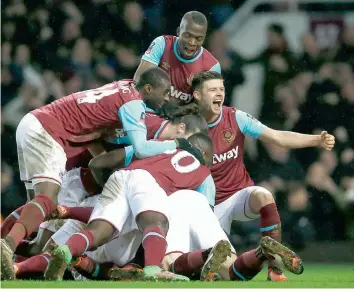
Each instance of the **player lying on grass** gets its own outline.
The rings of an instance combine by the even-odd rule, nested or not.
[[[200,108],[195,104],[190,104],[185,106],[172,108],[168,113],[168,119],[159,116],[153,113],[146,113],[147,140],[159,138],[164,139],[187,138],[194,133],[199,132],[207,132],[207,124],[203,118],[198,113]],[[58,204],[73,207],[79,205],[82,200],[86,197],[100,192],[101,188],[93,178],[90,170],[86,168],[76,168],[64,174],[61,188],[58,195]],[[31,252],[30,256],[38,254],[55,230],[57,220],[42,222],[36,241],[31,243]],[[105,167],[103,172],[113,168],[122,167],[124,163],[125,154],[116,154],[111,152],[101,157],[102,163],[94,161],[91,165],[97,170],[97,166],[101,166],[107,163],[106,159],[110,161],[109,167]],[[18,218],[22,210],[22,206],[7,217],[1,227],[1,234],[3,238],[7,235]],[[125,143],[130,144],[125,135],[118,132],[113,140],[120,145]],[[101,170],[96,176],[102,178]],[[108,177],[104,181],[100,181],[102,187]],[[72,214],[80,214],[79,210]],[[80,163],[80,159],[76,160]]]
[[[258,248],[244,253],[236,258],[235,250],[231,246],[214,213],[210,210],[209,203],[205,197],[198,192],[183,190],[170,195],[167,199],[167,207],[169,215],[169,230],[166,239],[168,245],[162,266],[165,270],[169,270],[174,273],[192,277],[200,276],[200,280],[209,281],[218,279],[243,281],[252,279],[262,268],[264,261],[271,259],[278,255],[287,269],[299,275],[302,271],[302,263],[296,254],[275,241],[262,239]],[[86,256],[72,262],[71,265],[87,278],[97,280],[146,280],[144,273],[137,265],[132,265],[129,261],[140,257],[138,248],[142,240],[142,233],[137,229],[129,230],[129,226],[133,220],[131,213],[129,216],[128,227],[123,227],[119,237],[93,251],[86,252]],[[50,253],[43,253],[22,262],[14,264],[16,275],[19,279],[25,274],[44,272],[51,257]],[[51,237],[57,246],[65,244],[71,235],[85,229],[85,224],[74,220],[70,220]],[[98,196],[87,198],[81,206],[95,206]],[[113,265],[117,265],[109,271]],[[278,254],[283,251],[283,255]]]
[[[208,205],[207,199],[202,195],[194,191],[182,190],[168,196],[169,230],[166,238],[167,242],[166,256],[163,261],[163,268],[174,273],[190,277],[196,274],[203,281],[213,281],[218,279],[244,281],[250,280],[261,271],[264,262],[277,256],[281,259],[286,269],[296,274],[301,274],[303,270],[302,260],[293,252],[273,239],[266,237],[262,238],[259,247],[250,251],[244,253],[237,257],[234,249],[230,243],[217,218]],[[131,268],[123,268],[115,267],[110,270],[109,275],[111,279],[118,280],[126,279],[141,280],[145,280],[142,270]]]
[[[243,221],[250,221],[260,217],[260,231],[263,236],[269,236],[281,243],[281,223],[278,211],[272,193],[263,187],[255,186],[248,173],[243,162],[244,144],[245,136],[248,135],[254,138],[258,138],[262,141],[275,144],[281,147],[290,148],[320,147],[330,151],[335,143],[335,137],[324,131],[319,135],[300,134],[295,132],[274,130],[264,125],[248,114],[235,108],[223,106],[225,95],[224,82],[222,76],[215,72],[208,71],[199,73],[194,76],[192,85],[194,90],[193,95],[200,108],[202,114],[209,124],[209,135],[212,139],[214,152],[211,171],[216,185],[216,200],[215,213],[218,217],[221,225],[225,231],[229,233],[232,220]],[[268,280],[277,281],[288,280],[274,262],[270,261],[268,265]]]
[[[62,278],[60,270],[69,264],[73,256],[80,256],[86,251],[103,244],[121,233],[131,211],[137,226],[143,235],[142,244],[144,248],[144,272],[145,276],[154,279],[189,280],[187,278],[164,271],[159,266],[166,252],[166,242],[165,238],[168,231],[168,213],[166,209],[166,197],[180,189],[188,189],[197,190],[210,200],[211,205],[214,205],[215,188],[208,168],[203,164],[210,165],[212,156],[212,144],[208,136],[202,133],[197,133],[188,138],[189,142],[195,147],[194,155],[184,150],[167,151],[162,155],[134,161],[127,168],[114,172],[107,182],[91,216],[87,229],[71,236],[66,244],[53,251],[51,260],[45,274],[46,279],[53,280],[58,280]]]
[[[186,140],[157,142],[146,140],[145,107],[146,105],[158,111],[169,98],[170,87],[171,83],[168,74],[159,68],[151,68],[144,73],[137,84],[130,80],[114,82],[98,89],[85,91],[72,94],[31,112],[22,119],[16,131],[16,139],[18,151],[20,174],[21,180],[25,182],[29,196],[35,193],[34,199],[25,205],[18,220],[5,239],[1,239],[2,275],[6,279],[13,279],[12,271],[7,272],[3,269],[11,267],[13,253],[22,239],[30,235],[39,227],[40,223],[55,210],[63,173],[65,169],[66,161],[73,149],[72,144],[81,145],[102,136],[106,128],[121,127],[126,132],[134,148],[135,154],[139,159],[158,154],[169,149],[174,149],[184,146],[186,150],[190,147]]]
[[[194,74],[202,71],[209,70],[221,72],[221,68],[219,63],[212,55],[209,51],[202,46],[206,38],[208,23],[207,18],[201,13],[197,11],[190,11],[185,14],[181,20],[180,25],[177,30],[177,37],[168,35],[159,36],[153,41],[143,56],[134,77],[137,82],[140,78],[142,73],[147,69],[158,66],[166,71],[171,76],[171,101],[175,100],[181,104],[190,103],[193,99],[191,84],[192,79]]]

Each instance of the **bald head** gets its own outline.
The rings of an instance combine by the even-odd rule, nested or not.
[[[206,16],[202,13],[197,11],[188,11],[182,18],[180,26],[185,21],[189,22],[190,21],[198,25],[205,26],[207,29],[208,23]]]
[[[190,60],[198,56],[199,51],[205,40],[208,26],[208,22],[207,19],[203,13],[196,11],[191,11],[186,13],[183,17],[181,21],[180,26],[177,30],[177,35],[179,36],[178,45],[178,52],[183,59]]]

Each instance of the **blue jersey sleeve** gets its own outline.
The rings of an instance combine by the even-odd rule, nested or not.
[[[118,115],[123,125],[124,130],[127,134],[135,152],[135,156],[138,158],[144,158],[155,155],[160,154],[167,150],[171,150],[176,149],[176,142],[172,140],[163,142],[149,141],[146,140],[147,130],[145,124],[145,104],[140,100],[135,100],[127,103],[122,106],[118,111]]]
[[[122,122],[124,131],[128,132],[129,131],[140,131],[146,134],[147,130],[145,124],[145,107],[146,107],[143,101],[141,100],[134,100],[126,103],[122,106],[119,108],[118,113],[119,118]]]
[[[214,207],[215,203],[215,199],[216,191],[215,185],[213,179],[211,175],[209,175],[197,189],[196,191],[204,195],[208,200],[210,205]]]
[[[265,127],[265,125],[260,122],[252,116],[251,115],[240,110],[237,110],[235,114],[236,120],[237,123],[241,131],[244,135],[248,135],[254,138],[259,138],[262,133]]]
[[[161,59],[164,52],[165,46],[165,38],[162,36],[158,36],[160,37],[155,38],[145,53],[142,58],[142,60],[149,62],[156,65],[157,67],[159,64]]]
[[[128,147],[124,147],[125,153],[125,160],[124,167],[126,167],[131,163],[134,156],[134,151],[133,146],[126,146]]]
[[[210,70],[210,71],[214,71],[220,74],[221,74],[221,67],[219,62],[217,62]]]

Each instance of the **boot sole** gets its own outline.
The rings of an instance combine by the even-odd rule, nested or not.
[[[121,281],[129,281],[127,280],[136,281],[145,281],[150,280],[145,277],[144,274],[143,270],[135,268],[134,268],[127,270],[122,268],[116,267],[114,267],[109,270],[108,275],[108,276],[110,280]]]
[[[60,247],[51,252],[51,259],[46,270],[44,274],[44,279],[50,281],[58,281],[62,280],[62,277],[58,276],[60,272],[64,266],[65,270],[68,265],[66,262],[65,253]],[[61,273],[64,275],[64,272]]]
[[[13,261],[12,263],[13,254],[12,250],[10,248],[7,244],[4,239],[1,239],[1,280],[15,280],[15,271],[13,267]]]
[[[297,275],[301,275],[304,270],[303,263],[300,257],[294,252],[285,246],[273,239],[267,236],[261,238],[260,244],[260,248],[261,247],[265,255],[270,255],[276,258],[277,256],[280,258],[283,265],[286,270]]]
[[[231,257],[231,247],[229,242],[225,240],[221,240],[214,246],[209,254],[208,258],[203,267],[202,267],[200,280],[203,281],[214,281],[216,280],[218,275],[217,273],[222,263],[226,261],[227,257]]]

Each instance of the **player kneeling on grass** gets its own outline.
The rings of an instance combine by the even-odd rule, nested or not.
[[[211,169],[216,188],[215,212],[223,229],[229,234],[232,221],[249,221],[260,218],[260,231],[263,236],[269,236],[281,243],[281,221],[273,195],[265,188],[255,185],[249,175],[243,162],[244,144],[246,135],[277,146],[290,149],[310,147],[321,147],[327,150],[331,150],[335,143],[335,138],[324,130],[320,135],[310,135],[297,133],[289,131],[280,131],[269,128],[248,114],[236,108],[223,106],[225,95],[224,81],[220,74],[212,71],[205,71],[194,75],[192,84],[195,101],[200,107],[201,114],[207,120],[209,127],[209,135],[212,139],[214,148],[213,165]],[[275,281],[286,281],[287,279],[274,261],[270,260],[268,264],[268,280]]]
[[[140,160],[133,161],[130,166],[114,173],[107,182],[98,203],[93,212],[87,229],[71,236],[65,245],[58,248],[52,254],[52,259],[45,274],[46,279],[53,280],[60,280],[62,275],[73,256],[81,256],[85,251],[100,246],[119,234],[126,222],[130,213],[134,216],[137,226],[143,234],[142,244],[145,251],[145,262],[144,273],[147,278],[166,280],[189,280],[188,278],[168,272],[159,267],[165,254],[167,245],[165,237],[168,231],[168,212],[166,208],[166,202],[167,196],[183,188],[196,190],[205,195],[213,206],[215,197],[215,187],[208,168],[204,164],[211,165],[212,155],[212,144],[210,138],[201,132],[193,135],[188,139],[190,143],[189,152],[182,150],[167,151],[162,155]]]

